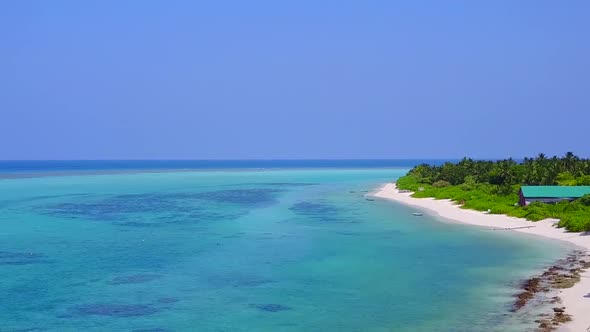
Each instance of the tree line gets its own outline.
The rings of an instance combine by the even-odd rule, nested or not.
[[[436,187],[443,187],[449,185],[455,185],[475,183],[486,183],[501,186],[526,185],[590,185],[590,159],[581,158],[568,151],[563,157],[554,156],[549,159],[543,152],[533,158],[525,158],[521,161],[517,161],[511,158],[496,161],[482,160],[474,160],[470,158],[464,158],[457,163],[447,162],[442,165],[421,164],[410,170],[409,174],[414,175],[421,183],[430,184]]]

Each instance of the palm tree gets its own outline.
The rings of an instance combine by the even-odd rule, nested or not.
[[[572,174],[577,175],[577,167],[579,160],[579,158],[572,152],[567,152],[565,156],[562,159],[563,166],[564,170],[569,172]]]

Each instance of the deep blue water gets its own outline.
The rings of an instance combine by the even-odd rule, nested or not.
[[[412,217],[412,209],[386,201],[365,199],[369,191],[404,174],[408,168],[346,168],[301,169],[303,162],[296,169],[242,170],[243,164],[228,170],[79,175],[0,179],[0,331],[394,331],[526,331],[532,324],[509,311],[519,281],[563,255],[563,249],[541,240],[446,223],[429,216]],[[41,168],[40,173],[65,172]]]
[[[164,170],[186,170],[243,169],[273,169],[316,168],[408,168],[423,163],[441,164],[445,160],[431,159],[404,159],[396,160],[391,160],[101,160],[31,161],[0,161],[0,173],[50,173],[74,171],[81,172],[104,171]]]

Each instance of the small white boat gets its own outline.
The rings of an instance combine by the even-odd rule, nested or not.
[[[423,216],[423,213],[419,212],[415,212],[414,211],[413,216]]]

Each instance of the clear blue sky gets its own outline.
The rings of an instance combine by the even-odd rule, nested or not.
[[[501,157],[573,152],[590,157],[590,1],[341,1],[39,1],[0,1],[0,159],[111,159],[326,158]]]

